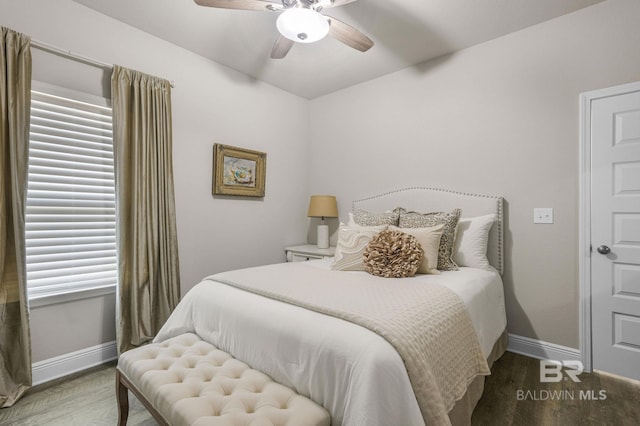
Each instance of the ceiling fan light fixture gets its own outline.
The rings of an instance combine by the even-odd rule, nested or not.
[[[284,11],[278,18],[276,24],[279,32],[285,37],[295,42],[310,43],[317,41],[325,37],[329,31],[329,24],[326,18],[321,14],[311,9],[305,8],[292,8]]]

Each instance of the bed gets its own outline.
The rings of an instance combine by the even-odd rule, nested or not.
[[[493,215],[492,223],[484,235],[486,266],[472,267],[462,266],[457,270],[431,274],[417,274],[410,278],[381,278],[362,271],[335,271],[332,259],[271,265],[217,274],[206,278],[187,293],[153,341],[159,342],[184,333],[191,332],[284,385],[324,406],[330,412],[333,425],[382,425],[469,424],[472,411],[481,395],[488,368],[506,349],[506,319],[501,275],[504,265],[502,244],[503,222],[502,198],[435,189],[416,187],[392,191],[353,201],[353,211],[384,212],[402,205],[407,211],[429,212],[461,209],[467,227],[473,228],[475,218]],[[422,331],[403,321],[414,321],[426,328],[428,315],[444,323],[437,328],[440,334],[419,347],[414,346],[414,337],[397,337],[398,329],[406,328],[408,333]],[[438,304],[429,296],[413,295],[409,291],[423,291],[428,287],[441,291],[463,308]],[[426,309],[432,313],[408,314],[402,307],[419,299],[434,305]],[[393,313],[396,324],[380,326],[392,301],[403,299]],[[468,360],[452,365],[456,358],[468,355],[477,351],[474,367],[464,370]],[[468,321],[470,326],[454,328],[458,322],[448,318],[449,312]],[[426,368],[415,368],[412,358],[425,358]],[[369,311],[370,305],[381,305],[382,313]],[[331,298],[328,307],[317,301]],[[353,303],[353,312],[340,310]],[[465,343],[452,337],[465,334]],[[388,295],[389,303],[379,303]]]

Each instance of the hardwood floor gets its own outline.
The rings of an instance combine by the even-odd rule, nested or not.
[[[539,360],[507,352],[493,367],[493,374],[487,378],[484,393],[473,415],[472,425],[508,425],[527,426],[548,425],[569,426],[573,425],[592,426],[640,426],[640,383],[621,379],[604,374],[594,373],[584,373],[579,376],[581,383],[575,383],[570,379],[555,383],[539,383]],[[12,408],[0,409],[0,426],[64,426],[115,425],[117,421],[117,411],[115,395],[115,368],[113,364],[108,364],[68,378],[34,388]],[[130,410],[128,426],[153,426],[157,424],[140,403],[130,394]],[[603,396],[607,399],[590,400],[585,398]]]
[[[110,363],[64,379],[32,388],[14,407],[0,409],[0,426],[113,426],[117,424],[118,413],[115,392],[115,363]],[[156,422],[137,399],[129,394],[130,408],[128,425],[147,426],[157,426]]]
[[[604,373],[583,373],[578,376],[579,384],[568,377],[558,383],[540,383],[540,364],[539,360],[507,352],[492,366],[492,375],[486,379],[484,392],[472,417],[472,425],[539,425],[568,426],[572,425],[615,426],[640,426],[640,382],[624,380]]]

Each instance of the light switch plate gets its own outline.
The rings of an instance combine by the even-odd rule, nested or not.
[[[539,224],[553,224],[553,208],[535,208],[533,213],[534,217],[534,223]]]

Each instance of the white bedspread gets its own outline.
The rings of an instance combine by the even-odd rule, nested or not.
[[[155,339],[159,341],[187,332],[194,332],[204,339],[253,367],[271,376],[274,380],[292,388],[319,403],[330,411],[333,425],[423,425],[423,420],[403,362],[393,347],[385,340],[371,331],[349,322],[270,299],[223,284],[205,280],[189,291]],[[488,355],[494,343],[506,327],[502,283],[497,273],[462,267],[460,271],[418,276],[413,279],[433,280],[454,290],[466,304],[484,354]],[[330,259],[304,263],[310,268],[328,268]],[[363,272],[343,272],[347,274],[358,274]]]

